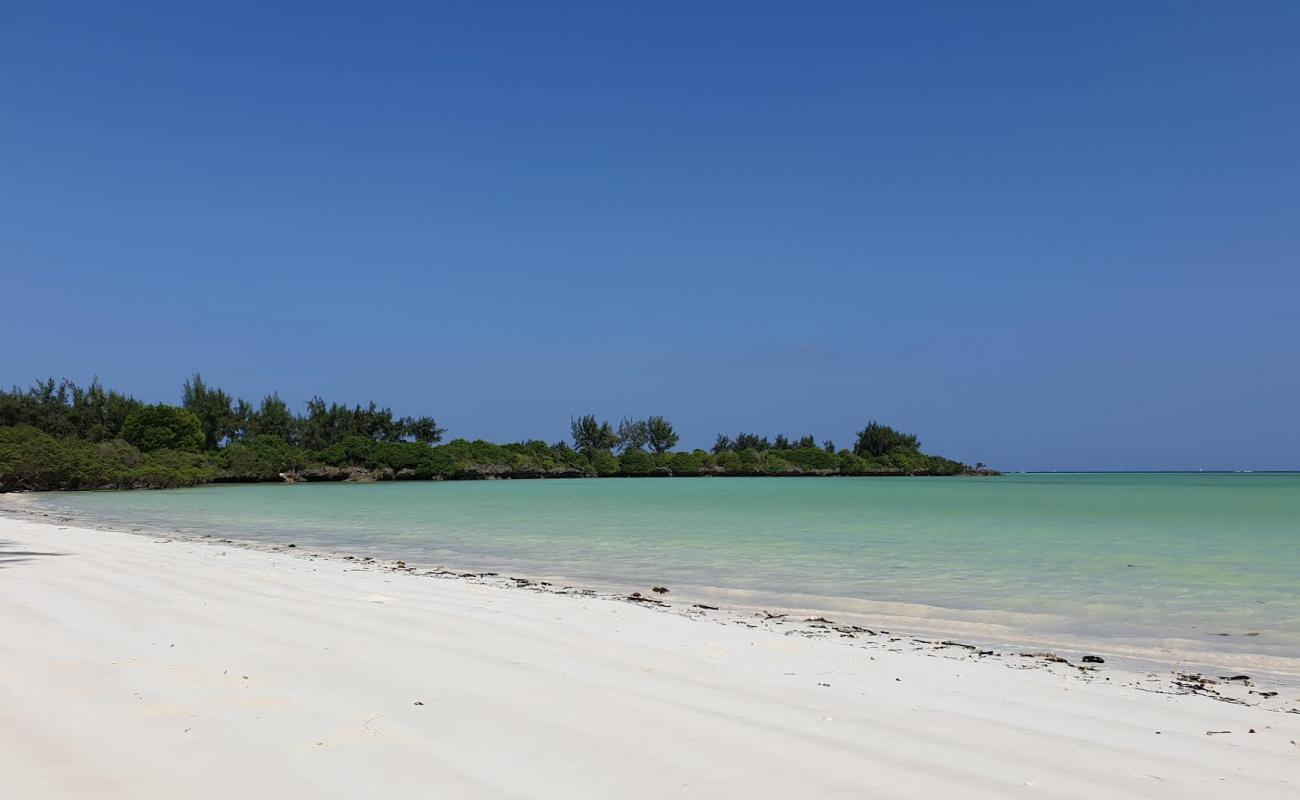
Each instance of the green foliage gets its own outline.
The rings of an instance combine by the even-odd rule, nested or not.
[[[647,437],[647,443],[652,451],[661,455],[677,445],[679,437],[672,425],[664,417],[656,415],[648,418],[645,422]]]
[[[160,450],[148,454],[143,464],[125,471],[119,476],[114,488],[173,488],[196,485],[209,482],[216,478],[217,471],[202,453],[170,450]]]
[[[143,451],[148,452],[161,449],[192,450],[202,449],[205,441],[203,429],[199,419],[188,410],[162,404],[139,407],[127,417],[122,426],[121,438]]]
[[[805,449],[817,447],[815,438],[811,435],[806,435],[796,439],[790,439],[783,435],[778,435],[772,443],[772,449],[779,450]]]
[[[692,476],[701,474],[704,468],[698,455],[701,451],[692,452],[678,452],[666,454],[665,464],[674,476]]]
[[[858,456],[848,451],[843,451],[838,456],[840,474],[848,476],[858,476],[867,474],[868,470],[866,462]]]
[[[800,472],[832,472],[839,469],[839,460],[837,456],[813,446],[811,447],[802,447],[782,451],[779,455],[791,468]]]
[[[215,472],[201,453],[164,450],[144,453],[124,441],[94,443],[77,439],[57,438],[29,426],[0,427],[0,490],[41,489],[140,488],[169,488],[193,485],[213,480]]]
[[[0,486],[7,490],[18,489],[72,489],[99,486],[104,476],[94,445],[77,440],[58,439],[31,426],[0,428]]]
[[[918,438],[872,421],[858,436],[854,449],[837,452],[829,439],[819,447],[812,436],[769,438],[751,433],[717,437],[712,451],[672,452],[679,439],[672,425],[659,415],[640,420],[624,418],[617,429],[591,414],[570,421],[575,448],[562,441],[552,445],[539,440],[502,444],[461,439],[438,445],[445,431],[430,417],[399,417],[373,403],[349,407],[314,397],[300,417],[276,393],[266,395],[257,407],[208,385],[197,372],[182,388],[183,407],[144,404],[128,396],[105,390],[96,379],[84,389],[68,381],[43,380],[26,389],[0,390],[0,490],[171,487],[213,481],[276,481],[287,475],[309,480],[527,478],[629,475],[954,475],[968,471],[964,464],[920,452]]]
[[[658,470],[658,466],[653,456],[639,449],[632,449],[624,452],[618,459],[619,468],[622,473],[629,475],[646,475],[655,474]]]
[[[196,373],[183,384],[182,405],[199,420],[204,435],[204,447],[209,450],[214,450],[223,442],[232,437],[236,429],[236,417],[232,409],[232,398],[219,388],[209,389],[200,374]]]
[[[656,415],[643,420],[636,420],[624,417],[619,424],[617,433],[618,443],[621,452],[648,449],[657,454],[663,454],[676,445],[679,439],[673,427],[664,417]]]
[[[41,431],[57,437],[73,437],[94,441],[103,441],[116,438],[126,417],[142,404],[133,398],[103,388],[96,378],[84,389],[67,380],[57,382],[51,378],[37,383],[25,391],[16,387],[7,392],[0,391],[0,426],[30,425]]]
[[[398,432],[402,438],[409,438],[415,442],[428,445],[440,442],[447,429],[438,426],[435,420],[429,416],[421,416],[419,417],[403,417],[398,422]]]
[[[608,421],[598,421],[594,415],[586,415],[576,419],[571,419],[571,435],[574,441],[575,448],[594,461],[594,456],[602,452],[607,453],[619,444],[619,439]]]
[[[282,473],[302,468],[307,464],[304,452],[295,448],[282,438],[266,434],[259,434],[234,443],[222,449],[215,459],[219,480],[236,481],[270,481],[278,479]]]
[[[641,451],[647,444],[649,440],[649,433],[647,423],[643,420],[633,420],[625,416],[620,422],[617,430],[618,446],[622,452]]]
[[[600,450],[591,459],[593,470],[597,476],[608,476],[618,474],[620,467],[618,460],[607,450]]]
[[[560,441],[552,447],[557,464],[563,469],[569,472],[576,472],[582,474],[588,474],[592,472],[591,462],[583,455],[569,446],[566,442]]]
[[[338,444],[352,437],[363,437],[374,441],[394,443],[408,441],[430,444],[440,441],[446,430],[438,426],[433,418],[428,416],[395,418],[390,409],[378,407],[373,401],[365,407],[358,405],[352,408],[334,403],[328,404],[317,395],[307,402],[307,415],[297,421],[299,444],[309,450],[323,450]]]
[[[858,432],[858,437],[854,447],[854,453],[860,456],[887,456],[897,449],[901,449],[915,451],[919,450],[920,444],[918,438],[914,435],[902,433],[888,426],[882,425],[873,420],[863,430]]]
[[[716,456],[716,466],[721,469],[724,474],[731,474],[740,472],[742,463],[740,456],[736,451],[728,449],[720,453]]]
[[[297,421],[287,405],[275,392],[264,397],[258,410],[252,414],[247,425],[247,436],[271,436],[292,444],[297,443],[298,433]]]

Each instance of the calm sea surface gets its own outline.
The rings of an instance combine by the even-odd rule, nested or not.
[[[638,479],[222,486],[170,491],[56,493],[28,496],[23,502],[114,526],[213,534],[405,560],[417,564],[500,570],[508,574],[561,577],[587,585],[629,588],[669,585],[677,597],[717,598],[747,604],[893,615],[991,625],[1043,638],[1078,637],[1129,647],[1159,647],[1300,659],[1300,474],[1034,474],[985,479],[870,478]]]

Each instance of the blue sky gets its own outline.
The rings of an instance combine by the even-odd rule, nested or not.
[[[928,450],[1009,468],[1300,468],[1300,3],[490,3],[9,4],[0,25],[0,382],[25,384],[42,375],[101,379],[150,400],[174,400],[190,371],[250,399],[275,388],[288,400],[380,401],[403,413],[432,413],[457,436],[560,439],[572,414],[668,415],[690,446],[709,444],[717,432],[810,433],[845,444],[869,417],[918,432]]]

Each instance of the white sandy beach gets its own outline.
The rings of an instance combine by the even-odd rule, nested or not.
[[[1272,709],[1143,690],[1109,665],[1089,677],[1068,666],[1013,670],[1007,661],[872,649],[703,619],[601,598],[565,596],[355,566],[347,561],[0,518],[0,795],[7,798],[710,797],[1296,797],[1300,792],[1300,725],[1300,690],[1279,698]]]

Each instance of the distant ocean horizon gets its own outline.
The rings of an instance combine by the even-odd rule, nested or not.
[[[1115,474],[1119,475],[1168,474],[1172,475],[1191,474],[1300,474],[1300,469],[1206,469],[1184,470],[1158,469],[1113,469],[1109,470],[1093,469],[1037,469],[1015,470],[1002,470],[1003,474],[1022,474],[1027,475],[1050,474]]]
[[[1011,473],[999,478],[757,478],[540,480],[273,485],[214,485],[168,491],[37,493],[16,500],[22,505],[109,527],[212,535],[471,570],[490,570],[620,591],[669,585],[673,599],[823,611],[894,624],[901,630],[946,630],[990,641],[1058,643],[1153,659],[1206,658],[1300,675],[1300,471],[1064,471]]]

